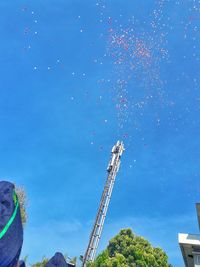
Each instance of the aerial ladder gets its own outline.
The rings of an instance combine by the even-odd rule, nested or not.
[[[99,208],[95,221],[90,237],[86,252],[82,259],[82,267],[86,267],[86,264],[94,261],[96,253],[101,236],[102,231],[108,208],[111,197],[114,184],[117,173],[119,170],[121,160],[121,156],[124,150],[124,147],[123,142],[118,141],[113,147],[111,153],[111,158],[108,165],[107,170],[108,174],[106,182],[101,199]]]

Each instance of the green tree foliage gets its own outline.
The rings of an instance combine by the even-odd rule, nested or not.
[[[76,256],[75,258],[74,256],[69,262],[69,263],[76,264],[77,260]]]
[[[15,186],[16,194],[17,194],[20,206],[21,217],[22,219],[23,226],[24,226],[27,220],[27,215],[26,211],[27,199],[25,191],[23,187]]]
[[[172,267],[172,265],[168,264],[168,258],[165,252],[160,248],[154,248],[148,241],[143,238],[139,236],[134,235],[131,229],[122,229],[119,234],[109,241],[109,245],[107,247],[97,258],[94,263],[89,263],[86,267]]]
[[[32,265],[32,267],[44,267],[45,265],[48,261],[48,259],[44,257],[42,260],[42,261]]]

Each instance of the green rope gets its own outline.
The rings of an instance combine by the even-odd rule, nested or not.
[[[16,216],[18,207],[19,205],[18,199],[16,194],[14,191],[13,196],[13,200],[15,204],[16,205],[13,213],[9,220],[5,226],[0,233],[0,239],[4,236],[13,222]]]

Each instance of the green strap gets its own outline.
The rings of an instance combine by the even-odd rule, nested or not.
[[[0,239],[4,236],[13,222],[16,216],[18,207],[19,205],[18,199],[16,194],[14,191],[13,196],[13,200],[15,204],[16,205],[13,213],[9,220],[5,226],[0,233]]]

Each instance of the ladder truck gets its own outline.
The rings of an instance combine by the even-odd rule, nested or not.
[[[106,182],[101,199],[100,204],[95,221],[90,237],[86,252],[82,259],[82,267],[86,267],[86,264],[94,261],[99,242],[100,240],[103,227],[109,204],[111,197],[114,184],[117,173],[119,170],[121,160],[121,156],[124,150],[125,150],[124,147],[123,142],[119,141],[113,147],[111,153],[111,158],[108,165],[107,170],[108,173]]]

